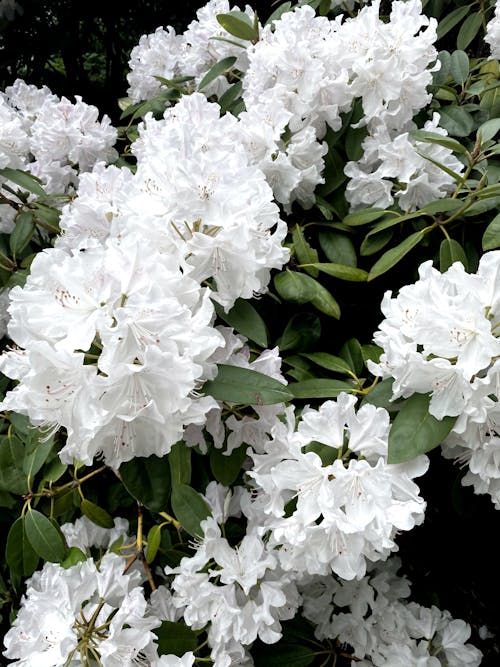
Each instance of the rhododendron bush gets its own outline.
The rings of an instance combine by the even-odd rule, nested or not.
[[[131,53],[118,126],[79,96],[73,101],[18,78],[0,95],[0,300],[1,352],[0,501],[5,552],[0,581],[0,600],[5,630],[3,656],[10,664],[28,667],[246,665],[421,667],[494,665],[500,656],[498,616],[478,615],[463,580],[483,561],[453,554],[460,567],[452,610],[422,572],[416,541],[431,559],[440,549],[422,531],[429,519],[436,530],[479,500],[491,540],[499,526],[500,492],[500,147],[496,140],[500,127],[500,9],[491,3],[313,1],[277,4],[271,17],[218,0],[209,0],[183,33],[165,25],[142,37]],[[455,480],[444,506],[435,505],[444,471]],[[497,570],[488,572],[493,590],[499,587]]]

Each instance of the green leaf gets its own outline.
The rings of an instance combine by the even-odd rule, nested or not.
[[[154,512],[166,511],[171,492],[170,468],[167,457],[158,457],[153,455],[147,458],[137,457],[130,461],[122,464],[119,469],[119,476],[128,492],[137,500]]]
[[[315,378],[316,379],[305,380],[300,382],[292,383],[288,385],[290,391],[295,399],[330,398],[335,398],[342,392],[352,393],[354,387],[351,383],[344,381],[331,379]]]
[[[290,350],[302,351],[308,349],[316,344],[320,337],[321,333],[321,324],[318,317],[310,313],[298,313],[291,317],[282,335],[277,343],[281,351]]]
[[[235,56],[229,56],[216,63],[205,75],[198,86],[198,91],[202,92],[201,91],[207,86],[221,75],[225,73],[231,69],[235,63],[237,59]]]
[[[42,467],[51,453],[53,445],[53,441],[52,438],[44,441],[38,429],[34,430],[31,438],[26,445],[23,463],[23,470],[29,481],[32,480],[37,473]]]
[[[77,547],[70,547],[64,559],[61,563],[61,567],[67,569],[76,565],[81,562],[85,562],[88,558],[82,550]]]
[[[440,249],[440,270],[443,274],[454,262],[458,261],[462,263],[466,270],[468,270],[468,264],[467,257],[463,248],[456,240],[446,238],[441,242]]]
[[[209,395],[217,400],[248,405],[268,405],[289,401],[292,397],[286,385],[273,378],[253,370],[234,366],[220,364],[218,368],[218,374],[214,380],[206,382],[202,390],[205,395]]]
[[[172,488],[179,484],[189,484],[191,480],[191,449],[183,442],[179,442],[173,445],[168,455],[168,459],[170,467],[171,479]]]
[[[24,529],[24,521],[23,517],[19,517],[11,526],[7,535],[5,554],[6,561],[11,571],[21,576],[30,576],[36,569],[38,565],[39,557],[32,548],[26,537]]]
[[[458,106],[448,106],[440,109],[440,125],[451,135],[461,137],[468,137],[474,129],[474,121],[469,112]]]
[[[235,101],[241,96],[242,88],[242,81],[239,81],[229,87],[221,96],[218,100],[218,103],[223,113],[229,110]]]
[[[319,243],[322,250],[330,262],[336,264],[353,267],[357,267],[357,257],[355,248],[353,242],[347,235],[333,231],[320,231],[319,236]]]
[[[446,212],[447,213],[452,212],[457,210],[463,206],[463,201],[461,201],[456,199],[446,198],[430,202],[424,205],[421,210],[431,214]]]
[[[365,208],[350,214],[344,217],[343,222],[345,225],[352,226],[357,226],[364,225],[377,220],[387,214],[387,210],[379,208],[372,207],[370,208]]]
[[[481,10],[472,14],[467,17],[460,28],[457,38],[457,48],[461,50],[465,50],[477,35],[482,24],[482,18],[483,14]]]
[[[441,68],[433,73],[433,84],[436,86],[441,86],[445,82],[448,77],[450,69],[450,65],[451,57],[449,52],[445,50],[441,50],[438,55],[438,60],[441,64]],[[439,31],[439,25],[438,28]]]
[[[367,272],[361,269],[334,263],[316,263],[310,266],[317,267],[322,272],[339,279],[354,282],[363,282],[367,280],[368,274]]]
[[[217,481],[225,486],[229,486],[235,482],[242,468],[243,463],[246,458],[247,445],[243,444],[238,448],[232,451],[229,456],[219,449],[213,448],[210,453],[210,466],[213,474]]]
[[[46,197],[47,195],[43,188],[42,188],[40,179],[30,174],[18,169],[14,169],[6,167],[0,170],[0,175],[11,181],[22,189],[38,196]]]
[[[457,84],[464,84],[469,74],[469,56],[462,50],[456,50],[451,54],[450,69],[452,75]]]
[[[248,15],[240,11],[233,11],[233,12],[221,14],[217,14],[216,18],[218,22],[227,32],[236,37],[243,40],[254,42],[258,41],[259,37],[258,26],[252,25]]]
[[[307,667],[312,664],[316,656],[317,647],[313,645],[307,646],[300,643],[287,642],[282,640],[279,643],[270,645],[259,642],[257,646],[252,647],[252,656],[254,660],[255,667],[294,667]]]
[[[468,151],[460,142],[450,137],[424,130],[415,130],[410,133],[410,136],[418,142],[430,143],[442,146],[455,152],[464,154]]]
[[[483,235],[482,240],[482,247],[484,251],[492,250],[500,247],[500,212],[489,224],[486,229]]]
[[[389,243],[392,238],[394,233],[393,229],[388,228],[380,231],[376,230],[367,234],[360,246],[360,256],[370,256],[378,252]]]
[[[55,233],[60,233],[59,221],[62,212],[50,206],[35,201],[32,206],[36,209],[36,217],[35,222],[39,223],[43,226],[49,228],[49,230]]]
[[[392,401],[393,393],[392,387],[394,380],[393,378],[387,378],[382,381],[377,383],[364,397],[361,405],[368,403],[385,409],[389,412],[393,411],[397,411],[400,409],[400,405]]]
[[[361,348],[364,363],[368,368],[367,363],[368,361],[372,361],[375,363],[379,363],[380,357],[383,351],[378,345],[370,344],[365,344],[361,346]]]
[[[54,482],[58,480],[65,473],[67,469],[67,465],[62,463],[58,457],[55,457],[45,468],[41,480],[43,482]]]
[[[14,435],[11,437],[4,436],[0,437],[0,490],[10,492],[16,494],[25,494],[28,490],[25,476],[22,470],[19,466],[24,457],[24,448],[21,442],[17,436]]]
[[[423,233],[420,231],[412,234],[403,241],[397,246],[385,252],[379,260],[375,263],[370,272],[367,280],[370,281],[381,275],[390,269],[395,265],[413,248],[421,242],[424,237]]]
[[[15,222],[15,226],[9,238],[9,243],[11,251],[14,257],[16,257],[24,250],[31,240],[36,227],[32,212],[21,212],[16,217]]]
[[[146,557],[147,564],[151,564],[154,560],[156,556],[160,546],[161,540],[161,525],[155,525],[150,528],[147,538]]]
[[[318,365],[319,366],[333,372],[351,375],[352,371],[345,359],[325,352],[319,352],[315,353],[302,353],[302,356]]]
[[[219,304],[214,302],[215,309],[219,317],[227,324],[232,327],[239,333],[264,348],[268,346],[268,336],[266,324],[255,308],[251,305],[249,301],[244,299],[238,299],[228,313],[225,313],[223,307]]]
[[[393,423],[389,434],[388,445],[388,463],[401,463],[409,461],[433,449],[442,443],[455,424],[457,417],[444,417],[441,421],[429,414],[430,396],[422,394],[412,394],[402,405]]]
[[[316,250],[309,245],[305,238],[302,228],[297,224],[292,231],[292,237],[295,254],[299,263],[302,264],[311,264],[318,261],[318,254]],[[318,270],[312,267],[304,267],[307,273],[314,277],[318,277]]]
[[[270,24],[280,19],[282,15],[290,10],[292,2],[288,1],[281,5],[270,15],[265,24],[266,25]]]
[[[323,286],[318,282],[311,278],[315,284],[315,295],[313,299],[311,299],[311,303],[316,309],[325,314],[336,319],[340,319],[341,314],[339,305],[331,293]]]
[[[171,499],[172,508],[177,519],[181,524],[185,531],[194,537],[198,536],[202,538],[203,532],[199,524],[211,515],[211,510],[204,497],[193,488],[185,484],[181,484],[173,487]]]
[[[339,356],[345,360],[349,367],[356,376],[359,376],[363,369],[364,364],[361,346],[358,340],[354,338],[352,338],[345,342],[339,352]]]
[[[112,517],[107,511],[96,504],[86,499],[83,499],[80,506],[82,513],[91,521],[98,526],[109,529],[114,527],[114,522]]]
[[[493,118],[480,125],[477,131],[477,136],[481,138],[481,144],[483,144],[490,140],[494,138],[500,129],[500,118]]]
[[[438,40],[440,39],[464,18],[468,14],[469,10],[472,5],[467,5],[465,6],[459,7],[448,13],[446,15],[439,23],[437,29],[437,36]]]
[[[25,515],[25,520],[24,524],[26,535],[33,550],[42,558],[46,561],[53,562],[61,562],[65,555],[66,548],[60,533],[46,516],[36,510],[29,508]]]
[[[193,652],[197,647],[198,642],[197,637],[197,633],[187,626],[182,622],[163,621],[158,628],[153,629],[153,633],[157,636],[158,653],[160,656],[172,654],[181,657],[189,651]]]
[[[287,269],[286,271],[276,274],[274,278],[274,285],[276,290],[283,300],[293,303],[303,304],[312,300],[315,295],[315,286],[310,277],[298,272]]]

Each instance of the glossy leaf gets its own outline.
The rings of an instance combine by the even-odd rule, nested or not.
[[[353,388],[352,384],[341,380],[318,378],[289,384],[289,389],[295,398],[300,399],[323,398],[335,398],[342,392],[352,392]]]
[[[255,308],[246,299],[238,299],[228,313],[225,313],[220,304],[214,303],[215,309],[219,317],[227,324],[232,327],[239,333],[261,346],[265,348],[268,344],[268,337],[266,324]]]
[[[482,247],[484,251],[492,250],[500,247],[500,213],[494,217],[487,227],[483,235],[482,240]]]
[[[477,35],[481,27],[482,23],[483,12],[479,11],[472,14],[467,17],[461,26],[457,38],[457,48],[461,50],[465,50]]]
[[[330,262],[336,264],[353,267],[357,267],[357,259],[355,247],[351,239],[345,234],[332,231],[321,231],[319,234],[319,242],[322,250]]]
[[[109,529],[114,527],[114,521],[110,514],[103,508],[85,498],[81,503],[80,508],[83,514],[91,521],[95,524],[100,527]]]
[[[425,130],[415,130],[410,133],[411,137],[418,142],[429,143],[439,145],[449,149],[454,152],[465,154],[467,150],[459,141],[447,136]]]
[[[248,16],[244,12],[238,11],[233,11],[233,12],[222,14],[217,14],[216,18],[219,24],[230,34],[242,40],[254,42],[258,40],[259,36],[258,29],[258,25],[253,25]]]
[[[440,39],[464,18],[468,13],[472,5],[468,4],[470,5],[459,7],[446,14],[446,15],[439,23],[437,27],[437,35],[438,39]]]
[[[318,254],[316,250],[312,248],[305,238],[303,230],[299,225],[296,225],[292,232],[292,239],[296,257],[299,264],[311,264],[319,261]],[[316,278],[318,274],[318,270],[313,267],[305,267],[306,272]]]
[[[24,526],[26,535],[33,550],[42,558],[46,561],[53,562],[61,562],[64,557],[66,548],[60,533],[46,516],[37,510],[29,508],[25,515],[25,519]]]
[[[351,370],[356,376],[360,375],[363,369],[363,356],[361,346],[358,340],[354,338],[351,338],[343,344],[339,352],[339,356],[345,360]]]
[[[370,208],[365,208],[350,214],[344,217],[343,222],[345,225],[352,226],[358,226],[367,224],[376,220],[386,215],[387,211],[380,208],[372,207]]]
[[[347,266],[334,263],[317,263],[310,265],[317,268],[322,272],[326,273],[331,276],[342,280],[356,282],[363,282],[367,280],[368,274],[367,272],[361,269],[350,266]]]
[[[197,635],[198,633],[185,625],[182,621],[177,622],[167,621],[163,621],[159,627],[152,629],[157,638],[158,655],[173,655],[181,657],[186,653],[195,650],[198,644]]]
[[[232,69],[237,59],[235,56],[229,56],[216,63],[205,75],[198,86],[198,91],[201,91],[221,75]]]
[[[415,393],[403,403],[393,423],[389,434],[388,445],[388,463],[401,463],[413,460],[414,458],[431,450],[440,445],[452,429],[456,421],[457,417],[445,417],[440,421],[429,413],[430,398],[426,395]]]
[[[31,212],[21,212],[16,216],[14,228],[10,235],[9,240],[10,249],[14,257],[17,257],[26,247],[32,238],[36,228],[33,215]]]
[[[46,193],[43,188],[39,179],[31,174],[18,169],[14,169],[9,167],[0,169],[0,176],[2,176],[18,186],[22,189],[38,196],[46,197]]]
[[[157,524],[152,526],[148,533],[147,538],[147,545],[145,554],[147,563],[150,564],[154,561],[160,546],[161,540],[161,526]]]
[[[394,266],[413,248],[421,242],[424,237],[423,233],[419,231],[412,234],[403,241],[397,246],[385,252],[379,260],[374,265],[369,273],[368,280],[370,281],[383,274]]]
[[[292,303],[303,304],[311,301],[315,294],[315,286],[310,277],[302,273],[295,271],[291,271],[287,269],[286,271],[276,274],[274,278],[274,285],[276,290],[282,299]]]
[[[445,239],[441,242],[440,249],[440,270],[443,274],[453,263],[458,261],[462,263],[466,270],[468,269],[468,264],[467,257],[463,248],[455,239]]]
[[[331,293],[322,285],[317,281],[315,281],[315,294],[310,303],[318,310],[328,316],[336,319],[340,319],[341,313],[340,308],[338,303]]]
[[[464,51],[459,49],[451,53],[450,68],[451,73],[456,83],[460,84],[464,84],[469,74],[469,57]]]
[[[29,576],[34,572],[37,567],[39,559],[38,555],[33,549],[26,537],[24,529],[24,518],[19,516],[11,526],[7,535],[5,551],[5,557],[7,564],[13,573],[23,576]]]
[[[229,486],[235,482],[242,468],[242,465],[246,458],[247,445],[243,444],[238,448],[232,451],[230,455],[225,455],[224,451],[219,449],[213,448],[210,453],[210,467],[214,476],[218,482],[225,486]]]
[[[168,459],[171,473],[171,483],[173,487],[179,484],[189,484],[191,480],[191,449],[183,442],[179,442],[173,445],[168,455]]]
[[[458,106],[448,106],[440,109],[440,126],[447,130],[450,135],[460,137],[467,137],[474,130],[474,121],[469,112]]]
[[[344,359],[338,356],[323,352],[319,352],[315,353],[303,353],[302,356],[318,365],[319,366],[333,372],[350,375],[352,371],[347,361]]]
[[[203,532],[200,526],[201,522],[211,515],[211,510],[204,497],[193,488],[185,484],[181,484],[174,487],[172,491],[171,502],[174,513],[184,530],[194,537],[201,537]]]
[[[477,135],[481,137],[481,142],[484,143],[494,138],[500,129],[500,118],[492,118],[484,123],[479,127],[477,131]]]
[[[153,455],[147,458],[137,457],[130,461],[122,464],[119,469],[119,475],[127,491],[137,500],[154,512],[166,511],[171,492],[170,468],[167,457],[158,457]]]
[[[318,317],[310,313],[298,313],[291,318],[277,344],[282,352],[287,350],[304,351],[315,345],[319,339],[321,334],[321,324]]]
[[[234,366],[220,364],[218,368],[218,373],[215,379],[205,383],[202,390],[205,395],[209,395],[217,400],[247,405],[270,405],[290,400],[292,396],[284,384],[273,378],[253,370]]]

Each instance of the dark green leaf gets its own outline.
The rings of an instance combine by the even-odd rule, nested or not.
[[[61,562],[64,557],[66,548],[60,533],[46,516],[36,510],[29,508],[25,515],[25,522],[24,524],[26,535],[32,548],[38,555],[46,561],[53,562]]]
[[[456,50],[451,54],[450,69],[452,75],[457,84],[464,84],[469,74],[469,57],[463,50]]]
[[[315,263],[313,266],[318,268],[322,272],[339,279],[354,282],[363,282],[367,280],[368,274],[367,272],[361,269],[334,263]]]
[[[64,559],[61,563],[61,567],[67,569],[76,565],[81,562],[85,562],[88,558],[84,552],[80,549],[76,547],[70,547]]]
[[[334,372],[340,373],[344,375],[346,374],[350,375],[352,371],[345,359],[325,352],[319,352],[315,353],[304,353],[301,355],[321,367]]]
[[[424,205],[421,210],[431,214],[440,213],[444,212],[449,213],[457,210],[463,206],[463,202],[456,199],[447,198],[443,199],[437,200]]]
[[[56,457],[44,468],[43,473],[41,480],[43,482],[55,482],[65,473],[67,469],[67,465],[62,463],[58,457]]]
[[[433,81],[434,85],[439,86],[443,84],[446,80],[449,74],[451,57],[449,52],[445,50],[439,52],[438,59],[441,64],[441,68],[433,73]]]
[[[344,217],[343,222],[345,225],[352,226],[357,226],[364,225],[377,220],[387,214],[387,210],[379,208],[372,207],[370,208],[365,208],[350,214]]]
[[[191,449],[181,441],[173,445],[168,455],[168,459],[170,467],[171,479],[172,488],[179,484],[189,484],[191,480]]]
[[[492,250],[500,247],[500,213],[494,217],[494,218],[489,224],[484,233],[482,239],[482,247],[484,251]]]
[[[440,125],[451,135],[461,137],[467,137],[474,130],[474,121],[469,112],[458,106],[447,106],[440,109],[440,116],[441,114]]]
[[[252,648],[252,655],[254,659],[255,667],[293,667],[307,667],[312,664],[316,656],[317,647],[313,645],[308,646],[298,643],[286,642],[282,640],[276,644],[268,644],[260,643]]]
[[[12,525],[7,536],[5,555],[7,563],[12,572],[19,574],[21,576],[30,576],[36,569],[38,565],[39,557],[35,552],[26,537],[24,529],[24,521],[23,517],[19,517]]]
[[[170,468],[167,457],[160,458],[153,455],[147,458],[137,457],[130,461],[122,464],[119,469],[119,475],[128,492],[137,500],[154,512],[166,511],[171,492]]]
[[[383,274],[395,265],[413,248],[421,242],[424,237],[423,233],[419,231],[412,234],[403,241],[397,246],[385,252],[379,260],[374,265],[369,273],[368,280],[370,281]]]
[[[212,82],[221,75],[230,70],[233,66],[237,59],[237,58],[233,56],[229,56],[216,63],[205,75],[198,86],[198,91],[201,91]]]
[[[240,97],[242,90],[242,83],[243,82],[239,81],[229,87],[221,96],[218,100],[219,105],[224,113],[230,109],[231,105]]]
[[[335,398],[342,392],[352,393],[353,389],[353,384],[344,381],[331,379],[315,378],[315,379],[300,381],[302,382],[291,383],[288,387],[294,398],[300,399],[323,398]]]
[[[339,352],[339,356],[345,360],[352,372],[357,376],[359,376],[363,369],[364,364],[361,346],[358,340],[354,338],[351,338],[343,344]]]
[[[279,20],[282,15],[290,10],[292,2],[288,1],[279,6],[269,17],[264,25],[267,25]]]
[[[150,564],[154,561],[161,543],[161,525],[155,525],[151,527],[148,533],[147,539],[146,558],[147,563]]]
[[[215,379],[205,383],[202,390],[205,395],[209,395],[217,400],[248,405],[270,405],[290,400],[292,396],[285,385],[273,378],[253,370],[234,366],[220,364],[218,368],[218,373]]]
[[[383,351],[379,346],[372,344],[365,344],[361,346],[362,356],[366,367],[368,361],[373,361],[374,363],[378,363],[381,355]]]
[[[477,135],[481,137],[481,143],[483,144],[490,140],[494,138],[500,129],[500,118],[492,118],[484,123],[479,127],[477,131]]]
[[[367,235],[361,244],[360,249],[360,256],[370,256],[378,252],[389,243],[392,238],[394,233],[393,229],[388,228],[379,232],[377,231],[368,233]]]
[[[446,14],[446,15],[439,23],[437,29],[437,38],[440,39],[464,18],[468,14],[469,10],[472,5],[468,5],[459,7]]]
[[[254,42],[258,41],[259,37],[258,26],[256,27],[252,24],[248,16],[244,13],[240,11],[233,11],[233,12],[222,14],[217,14],[216,18],[218,22],[227,32],[236,37],[243,40]]]
[[[42,187],[40,179],[32,175],[21,170],[6,167],[0,170],[0,176],[4,177],[24,190],[36,195],[39,196],[45,197],[46,193]]]
[[[25,474],[17,465],[21,465],[24,455],[24,447],[19,439],[15,434],[10,437],[4,436],[0,437],[0,490],[10,492],[16,494],[25,494],[28,490]]]
[[[332,231],[321,231],[319,234],[319,241],[321,248],[329,261],[335,264],[353,267],[357,267],[357,259],[355,247],[351,239],[345,234]]]
[[[454,262],[458,261],[462,263],[467,271],[468,268],[468,264],[465,252],[461,245],[455,240],[446,238],[441,242],[440,249],[440,270],[443,274]]]
[[[465,50],[477,35],[482,24],[483,11],[479,11],[472,14],[467,17],[460,28],[457,39],[457,48],[461,50]]]
[[[232,327],[239,333],[261,346],[265,348],[268,344],[268,337],[266,324],[255,308],[251,305],[249,301],[244,299],[238,299],[227,314],[220,304],[214,303],[215,309],[219,317],[227,324]]]
[[[312,264],[319,261],[318,254],[316,250],[309,245],[305,238],[302,228],[297,224],[292,231],[292,239],[296,257],[299,264]],[[304,267],[307,273],[314,277],[318,276],[318,270],[312,267]]]
[[[36,227],[32,212],[21,212],[16,216],[14,229],[10,235],[9,242],[11,251],[14,257],[18,256],[30,242]]]
[[[330,292],[318,282],[311,278],[314,282],[315,294],[311,302],[311,303],[316,309],[325,314],[336,319],[340,319],[341,311],[340,313],[340,308],[337,302]]]
[[[376,384],[363,398],[362,404],[367,403],[373,404],[377,407],[381,407],[385,409],[389,412],[394,411],[399,411],[400,405],[392,401],[393,392],[392,387],[394,380],[393,378],[386,378],[386,379]]]
[[[423,394],[414,394],[402,404],[389,432],[388,447],[388,463],[401,463],[412,460],[418,456],[433,449],[442,443],[453,427],[456,421],[457,417],[444,417],[441,421],[429,414],[430,397]]]
[[[153,630],[158,639],[158,655],[175,655],[181,657],[187,652],[195,650],[198,644],[197,633],[180,621],[179,622],[163,621],[161,625]]]
[[[274,278],[274,285],[277,292],[284,300],[292,303],[303,304],[310,301],[315,295],[315,287],[312,279],[304,274],[287,269],[286,271],[276,274]]]
[[[368,131],[366,127],[359,127],[357,128],[349,127],[345,134],[345,146],[347,158],[351,161],[359,161],[363,155],[364,150],[362,145],[365,138],[367,137]]]
[[[289,321],[281,337],[278,341],[278,345],[281,351],[290,350],[302,351],[308,349],[316,344],[320,337],[321,333],[321,324],[318,317],[310,313],[297,313]]]
[[[112,517],[107,511],[96,504],[86,499],[83,499],[80,506],[82,513],[91,521],[98,526],[109,529],[114,527],[114,522]]]
[[[229,456],[225,455],[223,451],[219,449],[212,449],[210,453],[210,466],[213,474],[217,481],[225,486],[229,486],[235,482],[241,470],[242,465],[246,458],[247,445],[243,444],[238,448],[232,451]]]
[[[26,445],[23,463],[23,470],[28,479],[31,480],[43,466],[51,452],[53,444],[53,440],[51,439],[44,441],[41,437],[40,431],[38,429],[34,429],[30,440]]]
[[[174,513],[184,530],[194,537],[203,535],[200,523],[211,515],[211,510],[203,496],[193,488],[185,484],[181,484],[174,487],[172,491],[171,502]]]

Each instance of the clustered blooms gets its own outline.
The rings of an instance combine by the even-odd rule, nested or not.
[[[76,458],[89,466],[97,455],[114,468],[136,456],[165,455],[182,436],[186,424],[204,424],[207,412],[217,405],[214,399],[197,395],[196,390],[216,373],[216,363],[210,357],[226,341],[213,326],[215,314],[211,296],[228,310],[239,297],[248,298],[267,289],[271,268],[280,268],[288,259],[288,250],[281,245],[287,230],[261,171],[247,163],[245,150],[234,141],[233,127],[237,121],[230,116],[219,117],[218,107],[199,95],[191,95],[167,112],[162,122],[147,118],[134,148],[139,162],[134,176],[127,168],[97,166],[95,171],[82,175],[82,196],[64,209],[61,224],[64,233],[53,247],[36,255],[25,286],[11,289],[8,334],[18,346],[0,358],[1,371],[20,382],[6,397],[1,406],[28,415],[32,423],[52,429],[64,426],[69,437],[59,456],[67,463]]]
[[[485,37],[485,41],[489,44],[491,52],[491,59],[500,59],[500,2],[497,0],[494,6],[495,8],[494,14],[488,23]]]
[[[385,558],[397,547],[394,538],[397,531],[408,530],[423,521],[425,505],[412,478],[425,474],[428,464],[427,457],[422,456],[407,464],[387,465],[387,441],[390,425],[387,411],[368,404],[355,411],[356,398],[343,392],[336,401],[327,401],[317,410],[305,408],[296,429],[293,407],[288,408],[283,422],[278,421],[271,431],[272,439],[261,443],[250,455],[254,464],[248,475],[253,481],[254,500],[243,507],[251,523],[262,534],[268,534],[268,545],[275,548],[282,567],[287,571],[325,575],[332,571],[344,579],[362,578],[365,574],[366,562]]]
[[[483,254],[475,274],[468,274],[460,262],[456,262],[443,274],[434,269],[430,260],[419,267],[419,279],[415,284],[402,287],[395,298],[387,291],[382,302],[382,311],[385,317],[374,337],[375,342],[384,349],[379,365],[371,363],[370,370],[378,376],[395,378],[392,387],[393,399],[410,397],[413,393],[431,393],[429,412],[438,419],[448,416],[458,417],[451,433],[442,445],[445,456],[470,465],[462,483],[473,485],[476,493],[489,493],[496,507],[500,509],[500,413],[498,407],[500,372],[500,303],[499,299],[500,251]]]
[[[341,581],[333,577],[306,578],[299,587],[303,601],[303,616],[316,625],[315,634],[318,639],[336,639],[352,648],[353,665],[364,667],[397,667],[413,665],[421,667],[439,667],[446,665],[477,667],[481,661],[481,653],[473,646],[467,642],[470,636],[470,628],[462,619],[453,619],[448,611],[442,611],[434,606],[427,608],[414,602],[409,602],[410,586],[406,577],[396,575],[401,562],[394,557],[387,561],[373,565],[363,579],[352,581]]]
[[[238,129],[251,161],[263,171],[277,201],[289,212],[295,200],[305,209],[314,204],[314,189],[323,181],[324,157],[328,150],[324,137],[328,126],[335,131],[341,128],[343,115],[351,111],[356,100],[360,100],[362,113],[358,126],[368,125],[368,136],[363,146],[364,158],[359,162],[348,162],[345,173],[350,179],[346,194],[353,208],[362,205],[391,205],[395,197],[405,210],[444,196],[453,186],[453,178],[418,153],[424,154],[460,174],[462,167],[447,148],[418,144],[408,138],[408,132],[416,128],[411,118],[431,101],[427,89],[436,68],[436,20],[423,16],[420,0],[392,3],[389,22],[379,19],[379,1],[363,7],[355,17],[338,16],[335,20],[316,16],[313,9],[306,5],[285,13],[277,20],[259,29],[259,39],[254,45],[247,42],[237,47],[214,18],[217,13],[230,11],[226,0],[211,0],[181,37],[170,27],[143,37],[131,56],[129,78],[131,99],[135,101],[152,97],[162,89],[159,77],[169,80],[178,77],[195,76],[197,82],[216,61],[228,56],[238,57],[233,68],[244,75],[242,95],[245,108],[239,115]],[[224,94],[230,84],[222,74],[203,91],[207,96]],[[439,134],[447,134],[438,124],[440,118],[435,115],[428,128]],[[252,22],[254,13],[247,7],[246,12]],[[200,69],[191,64],[193,53]]]
[[[114,161],[118,155],[113,147],[116,141],[117,132],[106,115],[98,121],[98,108],[84,103],[78,95],[74,104],[65,98],[60,99],[46,87],[38,88],[18,79],[0,95],[0,168],[7,167],[26,170],[41,179],[45,191],[50,194],[67,192],[78,186],[78,173],[89,171],[99,161]],[[12,231],[15,209],[4,202],[0,207],[0,231],[8,232]],[[2,177],[1,182],[8,180]]]

